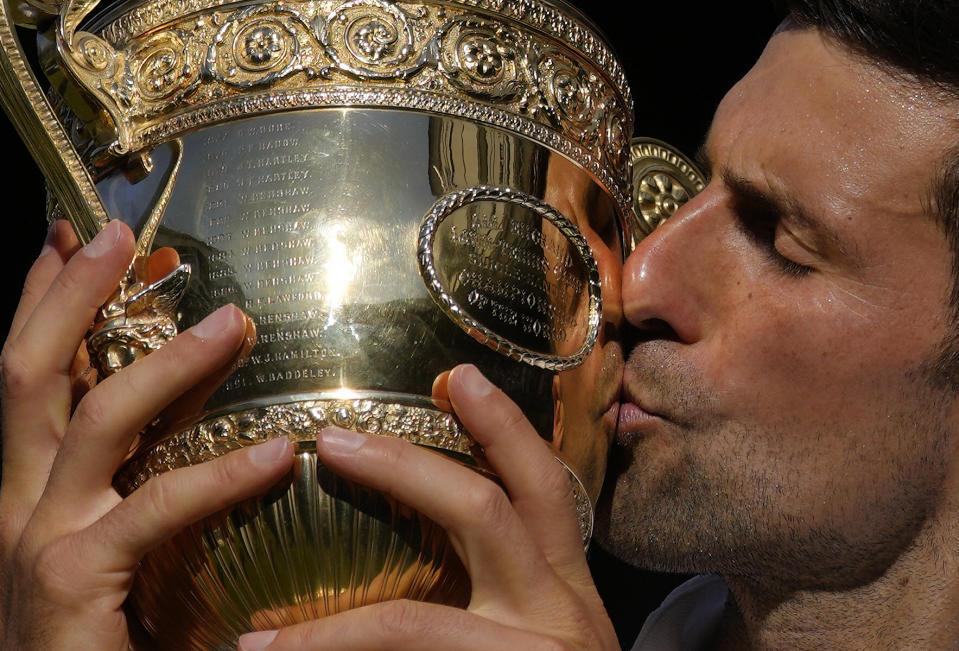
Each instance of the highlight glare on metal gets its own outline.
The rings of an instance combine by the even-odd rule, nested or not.
[[[146,429],[114,479],[120,494],[129,494],[152,477],[282,435],[298,445],[296,471],[267,494],[189,528],[143,560],[129,605],[163,649],[229,649],[243,632],[286,625],[386,599],[413,598],[464,604],[470,584],[442,529],[406,507],[334,476],[316,459],[314,437],[329,425],[398,438],[439,452],[495,482],[481,449],[431,389],[435,376],[460,363],[472,362],[517,402],[569,472],[584,539],[588,539],[615,419],[623,357],[614,335],[623,325],[617,279],[634,230],[629,174],[632,101],[621,68],[605,41],[579,13],[559,0],[144,0],[99,10],[96,0],[68,0],[61,5],[25,0],[51,21],[45,28],[56,47],[40,47],[43,66],[66,91],[56,108],[64,123],[40,119],[55,137],[65,138],[95,181],[105,214],[128,223],[138,236],[138,257],[127,280],[103,310],[90,342],[92,355],[113,372],[226,303],[236,303],[256,322],[257,341],[244,359],[179,400]],[[149,276],[147,256],[173,250],[177,261],[160,280]],[[45,108],[9,102],[31,124]],[[69,157],[62,147],[42,153],[62,168]]]

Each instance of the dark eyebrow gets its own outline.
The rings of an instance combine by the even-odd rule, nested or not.
[[[765,191],[746,178],[735,174],[725,166],[721,172],[721,178],[737,204],[750,209],[755,214],[785,218],[812,233],[829,247],[850,260],[858,266],[860,258],[854,247],[826,222],[808,211],[795,199],[785,194]]]

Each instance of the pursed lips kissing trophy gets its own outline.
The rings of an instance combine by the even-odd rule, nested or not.
[[[622,314],[618,289],[623,258],[640,237],[702,185],[691,163],[654,140],[631,143],[633,107],[624,74],[605,40],[585,17],[562,0],[144,0],[100,5],[99,0],[3,0],[0,25],[2,103],[48,180],[52,216],[64,215],[85,243],[110,219],[124,220],[137,235],[137,259],[91,329],[87,346],[101,373],[116,372],[230,301],[245,310],[256,324],[256,344],[219,385],[197,389],[143,431],[114,483],[126,495],[155,475],[281,435],[298,445],[294,473],[270,493],[193,526],[144,558],[129,600],[131,608],[160,649],[232,649],[243,632],[287,625],[386,599],[409,598],[464,604],[470,582],[439,527],[382,495],[339,479],[316,461],[315,435],[328,425],[406,439],[490,475],[482,453],[442,401],[430,398],[433,377],[461,362],[473,362],[517,402],[568,469],[586,541],[616,417],[623,354],[615,338]],[[44,89],[22,54],[15,25],[36,29]],[[151,270],[151,253],[175,250],[160,278]]]

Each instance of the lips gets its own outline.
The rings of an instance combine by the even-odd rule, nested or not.
[[[611,402],[605,412],[602,414],[601,419],[605,432],[610,436],[615,432],[618,426],[619,413],[621,408],[618,393]]]
[[[627,444],[637,436],[642,434],[644,430],[661,423],[667,419],[647,401],[643,399],[635,389],[640,383],[634,378],[630,378],[629,368],[623,378],[622,394],[616,431],[617,442],[623,445]]]
[[[656,339],[635,342],[630,350],[625,366],[621,386],[621,404],[617,427],[617,441],[624,445],[634,443],[637,437],[696,426],[699,420],[712,412],[705,382],[696,359],[690,351],[671,341]]]
[[[644,429],[664,420],[658,415],[648,411],[638,404],[631,401],[626,401],[620,404],[619,416],[617,424],[617,438],[624,442],[638,434]]]

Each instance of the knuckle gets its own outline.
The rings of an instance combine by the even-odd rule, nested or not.
[[[159,382],[163,382],[169,375],[168,373],[160,372],[151,373],[148,378],[145,378],[138,372],[131,371],[126,373],[120,372],[108,378],[121,387],[120,391],[125,395],[136,396],[150,395],[151,391],[157,388]],[[148,360],[142,358],[133,363],[140,363]],[[149,360],[151,364],[155,364],[157,360]],[[150,357],[156,356],[151,353]]]
[[[510,403],[504,410],[503,419],[503,425],[509,429],[513,429],[526,424],[526,419],[523,413],[514,404]]]
[[[52,272],[54,268],[48,264],[46,258],[42,257],[35,261],[29,270],[25,278],[21,296],[21,302],[27,301],[33,303],[37,302],[48,290],[52,281]]]
[[[173,369],[196,365],[197,361],[202,361],[197,357],[196,352],[189,339],[182,337],[175,337],[174,339],[162,347],[156,354],[152,355],[154,363],[162,364],[167,367]]]
[[[78,427],[80,431],[93,433],[101,431],[108,420],[108,405],[98,392],[92,391],[84,396],[79,403],[71,420],[73,426]]]
[[[36,551],[29,561],[25,560],[29,565],[24,574],[32,578],[33,586],[44,599],[56,603],[66,603],[77,590],[77,573],[79,569],[73,543],[71,538],[65,537],[44,545]]]
[[[483,481],[478,483],[476,488],[468,493],[468,512],[486,527],[497,529],[505,528],[513,517],[513,506],[502,489],[491,481]]]
[[[0,390],[5,398],[12,399],[29,392],[34,383],[34,374],[31,366],[24,357],[16,345],[8,343],[0,354]]]
[[[554,460],[543,467],[538,476],[538,484],[542,490],[542,494],[547,495],[568,497],[571,502],[573,499],[573,489],[570,476],[566,469],[562,466],[558,460]]]
[[[382,457],[384,464],[391,466],[400,467],[405,464],[407,455],[412,446],[395,438],[378,437],[374,437],[364,445],[372,445],[378,447],[377,451]]]
[[[278,635],[273,642],[281,648],[298,649],[307,649],[312,648],[316,645],[318,636],[322,634],[317,632],[318,624],[321,620],[312,620],[305,624],[289,627],[281,628]]]
[[[501,421],[497,430],[507,435],[518,430],[529,428],[528,422],[522,411],[514,404],[510,401],[505,405],[504,410],[501,416]]]
[[[35,398],[34,391],[37,381],[36,365],[31,363],[16,344],[8,343],[0,354],[0,387],[3,397],[11,400],[22,397]]]
[[[420,609],[415,602],[408,600],[397,600],[383,603],[375,612],[375,624],[384,640],[398,641],[410,638],[419,633],[423,623]]]
[[[214,460],[208,464],[210,483],[215,486],[232,486],[240,481],[245,473],[249,468],[249,456],[241,451],[237,451]]]
[[[177,486],[179,475],[171,472],[152,478],[139,490],[143,490],[147,508],[154,512],[160,520],[167,520],[170,516],[176,500]]]
[[[98,303],[94,298],[89,296],[91,284],[79,271],[71,265],[67,265],[56,277],[53,281],[49,293],[61,296],[70,296],[87,297],[88,307],[95,309],[99,307]]]
[[[154,391],[159,377],[169,387],[182,383],[189,377],[195,377],[198,372],[205,372],[223,363],[221,352],[208,348],[200,351],[193,337],[176,336],[156,351],[137,361],[142,372],[118,375],[125,378],[127,390],[138,396],[140,392]]]

